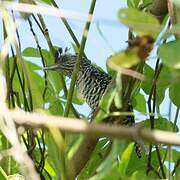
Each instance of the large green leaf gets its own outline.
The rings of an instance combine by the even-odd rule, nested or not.
[[[40,53],[39,53],[38,49],[31,47],[27,47],[29,48],[24,49],[22,53],[23,56],[28,57],[40,57]],[[42,51],[44,51],[43,49]]]
[[[76,86],[73,93],[72,102],[72,103],[80,105],[84,104],[85,101],[81,94],[80,94],[78,89],[77,88]],[[64,95],[62,98],[65,99],[66,99]]]
[[[83,169],[79,176],[78,177],[79,180],[81,179],[84,180],[82,179],[87,179],[93,175],[94,173],[95,175],[96,170],[100,163],[104,160],[104,156],[106,155],[107,151],[108,148],[110,144],[106,145],[107,144],[109,140],[107,139],[103,139],[99,141],[96,146],[91,156],[91,157],[86,165]]]
[[[152,84],[154,74],[154,70],[147,64],[144,65],[143,73],[145,77],[145,78],[142,82],[141,87],[146,94],[149,94],[150,92],[150,91]]]
[[[49,132],[46,132],[46,140],[48,151],[48,155],[47,157],[49,165],[52,167],[55,173],[56,180],[57,179],[61,179],[60,175],[61,171],[60,165],[61,157],[60,149],[58,147],[52,136]]]
[[[159,106],[164,99],[165,95],[166,88],[167,89],[172,81],[172,74],[170,70],[167,66],[163,65],[165,66],[163,66],[158,79],[157,81],[156,90],[156,101]]]
[[[132,104],[134,109],[140,112],[145,113],[146,111],[146,103],[144,95],[143,95],[139,93],[133,98]]]
[[[172,80],[171,72],[167,66],[163,66],[156,83],[156,102],[159,106],[161,104],[164,99],[166,90],[169,86],[169,85]],[[149,94],[151,89],[153,85],[153,81],[155,73],[154,69],[150,66],[147,64],[145,64],[144,67],[143,73],[145,77],[145,78],[142,82],[141,87],[146,94]]]
[[[152,15],[148,13],[141,11],[138,10],[134,8],[122,8],[124,9],[120,9],[120,10],[118,13],[118,17],[121,22],[126,25],[131,29],[137,33],[139,35],[149,35],[154,37],[158,37],[157,36],[161,30],[161,27],[158,20]]]
[[[159,118],[155,118],[154,123],[155,121],[155,129],[158,129],[168,131],[173,131],[173,125],[174,127],[173,123],[165,118],[161,118],[161,117]],[[150,128],[151,127],[150,124],[150,120],[148,119],[139,123],[142,127]],[[178,128],[176,125],[175,130],[177,132],[178,132]]]
[[[159,46],[158,51],[158,56],[161,58],[165,65],[166,65],[171,68],[178,69],[180,69],[180,53],[179,49],[180,45],[180,40],[178,39],[179,40],[172,41],[165,44]]]
[[[135,153],[131,156],[127,169],[126,173],[130,176],[134,174],[136,171],[140,171],[142,173],[146,174],[147,166],[148,155],[143,155],[142,158],[139,159]],[[157,156],[157,152],[154,150],[151,155],[151,160],[152,164],[155,169],[159,169],[159,164]],[[171,152],[172,158],[172,162],[176,162],[178,160],[179,156],[179,151],[172,149]],[[161,157],[165,157],[165,155],[167,155],[166,149],[159,147]],[[151,179],[156,177],[156,175],[155,173],[151,173],[147,176]],[[165,160],[169,160],[167,159],[170,157],[166,156]],[[165,167],[164,165],[164,169],[167,170]]]
[[[120,72],[122,71],[117,69],[119,68],[129,68],[135,65],[139,62],[139,58],[137,54],[137,51],[135,49],[131,49],[129,50],[123,51],[115,54],[109,58],[107,63],[110,68],[116,71],[120,71]]]
[[[44,80],[36,71],[41,69],[42,68],[35,64],[34,64],[31,62],[24,59],[23,60],[24,67],[23,72],[25,72],[29,80],[31,93],[32,95],[33,107],[36,108],[42,108],[43,103],[42,96],[44,88]],[[13,82],[13,90],[18,93],[21,100],[22,103],[23,101],[23,94],[20,85],[20,83],[17,72],[16,70],[14,75]],[[29,99],[29,92],[27,87],[27,83],[26,81],[25,92]],[[10,58],[10,67],[12,70],[13,66],[13,58]],[[21,74],[22,70],[20,65],[18,64],[20,75],[22,81],[23,78]]]
[[[127,0],[127,3],[128,7],[133,8],[137,8],[137,9],[141,7],[146,7],[152,4],[152,0]]]
[[[51,95],[58,96],[59,93],[62,88],[62,82],[60,80],[59,73],[52,71],[47,71],[47,78],[49,83],[48,84],[48,89],[50,89]],[[41,57],[38,49],[36,48],[29,47],[25,49],[24,49],[22,53],[23,55],[24,56],[29,57],[33,57],[40,58]],[[54,60],[50,52],[45,49],[40,50],[42,51],[42,55],[44,59],[46,64],[53,64],[54,62]]]
[[[90,178],[90,180],[94,180],[101,179],[105,178],[107,174],[111,171],[111,170],[110,166],[111,168],[115,162],[116,165],[118,161],[117,162],[118,155],[121,155],[127,144],[127,142],[122,140],[121,141],[119,140],[114,140],[112,146],[112,148],[108,156],[107,157],[101,164],[97,169],[96,172],[98,174]]]
[[[130,143],[132,144],[129,144],[127,148],[126,148],[122,154],[119,165],[119,170],[120,174],[124,174],[125,175],[126,174],[126,170],[128,166],[130,160],[134,147],[134,143]]]
[[[169,92],[170,98],[174,104],[178,107],[180,107],[180,82],[176,82],[178,83],[173,83],[170,87]]]
[[[56,115],[60,115],[58,116],[63,115],[63,107],[61,101],[58,99],[55,100],[50,102],[50,104],[49,108],[48,108],[51,114]]]
[[[40,0],[43,2],[47,4],[52,4],[51,1],[52,0]]]
[[[127,0],[127,3],[128,7],[133,8],[137,8],[139,4],[139,2],[142,0]]]

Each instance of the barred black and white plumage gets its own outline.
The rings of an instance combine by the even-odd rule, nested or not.
[[[94,66],[91,62],[91,61],[84,57],[83,56],[82,62],[80,66],[80,69],[77,76],[76,85],[79,90],[80,93],[84,98],[87,103],[91,108],[94,111],[97,107],[101,97],[102,97],[105,92],[105,91],[112,80],[112,77],[108,74],[99,68]],[[71,78],[72,73],[77,59],[77,55],[73,55],[67,52],[63,53],[61,48],[57,51],[56,56],[56,63],[48,66],[43,69],[46,70],[53,70],[57,71],[70,78]],[[135,123],[133,118],[129,118],[127,117],[124,122],[127,126],[127,124],[131,124]],[[139,157],[141,157],[140,147],[136,142],[135,145],[135,149],[138,156]],[[130,111],[132,111],[131,104],[130,107]]]
[[[100,99],[104,93],[111,80],[112,79],[110,75],[96,67],[91,63],[91,61],[84,57],[83,56],[81,67],[80,65],[80,70],[77,77],[76,84],[77,88],[78,88],[80,93],[83,97],[87,103],[92,109],[93,110],[95,110],[98,105]],[[62,54],[62,50],[59,50],[56,55],[56,63],[52,65],[48,66],[43,69],[48,70],[55,70],[61,72],[62,74],[71,78],[72,73],[76,62],[77,56],[78,55],[73,55],[66,52]]]

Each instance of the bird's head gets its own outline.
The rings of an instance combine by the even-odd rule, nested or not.
[[[77,57],[77,55],[73,55],[69,53],[68,54],[68,49],[65,49],[64,53],[62,49],[63,48],[59,48],[56,53],[55,56],[55,63],[47,66],[42,69],[46,71],[50,70],[60,72],[64,75],[70,77],[72,75],[73,69],[75,65]]]

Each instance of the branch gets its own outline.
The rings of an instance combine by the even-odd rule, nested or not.
[[[172,23],[173,25],[178,24],[180,23],[180,2],[176,0],[168,0],[168,11],[171,18]],[[178,34],[176,34],[176,38],[180,38],[180,35]]]
[[[131,140],[137,140],[137,138],[141,139],[145,141],[158,144],[163,143],[161,144],[174,145],[179,145],[180,147],[180,135],[175,133],[165,131],[157,130],[150,130],[146,128],[132,127],[117,126],[113,125],[89,123],[79,119],[71,118],[60,117],[50,116],[45,115],[36,113],[30,113],[18,110],[14,110],[16,111],[10,111],[8,112],[9,114],[14,120],[18,125],[22,125],[43,128],[54,127],[58,128],[63,131],[67,132],[76,133],[81,133],[89,136],[96,137],[104,136],[114,138],[123,138]]]
[[[153,0],[153,2],[150,8],[150,10],[151,14],[152,14],[157,17],[160,21],[161,23],[168,12],[167,1],[168,0]]]

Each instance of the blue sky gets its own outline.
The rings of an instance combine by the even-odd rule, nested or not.
[[[86,46],[85,51],[89,59],[96,63],[102,67],[105,68],[106,59],[112,54],[112,50],[116,51],[120,49],[124,49],[126,45],[125,41],[127,40],[127,28],[118,22],[117,13],[120,8],[126,6],[126,1],[107,1],[97,0],[97,1],[94,13],[95,21],[91,26]],[[45,19],[47,26],[49,29],[50,36],[54,45],[65,47],[71,47],[71,44],[73,41],[70,36],[65,27],[59,18],[50,16],[46,16]],[[56,0],[57,4],[62,8],[66,10],[69,10],[77,12],[88,13],[89,8],[91,0],[77,0],[72,3],[72,0]],[[21,37],[22,45],[22,49],[29,47],[36,47],[34,40],[28,26],[27,22],[23,20],[19,20],[19,29],[20,35],[23,39]],[[80,42],[85,22],[80,21],[71,19],[67,19]],[[47,47],[45,40],[40,31],[37,29],[34,23],[34,29],[35,29],[39,39],[41,47]],[[107,39],[112,49],[108,45],[103,39],[98,31],[97,26],[98,21],[100,28],[104,35]],[[111,20],[113,24],[104,23],[103,19]]]

